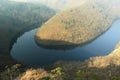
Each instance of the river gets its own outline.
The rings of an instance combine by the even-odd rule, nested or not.
[[[39,66],[41,66],[51,64],[57,61],[83,61],[90,58],[91,57],[107,55],[108,54],[113,50],[116,45],[120,40],[120,20],[116,20],[108,30],[103,34],[91,42],[82,46],[78,46],[75,48],[67,50],[50,49],[46,49],[42,47],[37,45],[35,41],[35,36],[34,38],[37,29],[34,29],[30,31],[25,33],[17,39],[17,40],[13,45],[11,50],[11,54],[12,58],[13,58],[19,62],[20,62],[25,65],[34,67]]]

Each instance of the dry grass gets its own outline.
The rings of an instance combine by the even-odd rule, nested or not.
[[[31,69],[27,70],[24,74],[23,72],[22,76],[20,76],[15,80],[39,80],[44,77],[51,76],[53,75],[49,73],[43,69]]]
[[[57,14],[47,22],[37,31],[36,36],[38,43],[43,40],[51,40],[55,41],[60,40],[58,41],[63,41],[75,44],[81,44],[85,43],[94,39],[102,33],[106,31],[110,26],[112,23],[114,19],[114,18],[109,15],[111,14],[108,14],[109,10],[108,8],[105,8],[103,4],[99,3],[96,1],[88,1],[79,7],[73,8],[72,8],[68,10],[63,11]],[[57,45],[56,43],[52,42],[51,44]],[[43,43],[40,44],[47,44],[47,42]],[[62,45],[64,45],[63,43]]]

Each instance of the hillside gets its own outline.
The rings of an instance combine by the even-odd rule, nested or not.
[[[10,62],[10,60],[10,59],[13,60],[10,57],[10,50],[13,44],[19,36],[20,36],[25,32],[32,29],[39,27],[42,23],[46,21],[55,14],[55,11],[43,5],[38,5],[30,3],[22,3],[14,2],[4,1],[0,1],[0,57],[3,57],[1,58],[0,59],[0,67],[1,65],[0,69],[3,65],[3,64],[8,65],[7,61],[8,62]],[[11,61],[11,62],[15,62],[13,61]],[[10,64],[12,63],[9,63],[9,65]]]
[[[27,2],[32,3],[42,4],[47,6],[56,10],[64,10],[68,8],[72,8],[72,7],[84,4],[86,1],[87,0],[82,1],[84,0],[73,0],[75,1],[71,0],[51,0],[53,1],[49,0],[9,0],[12,1],[20,2],[24,2],[29,3]],[[56,4],[57,4],[57,5],[56,6]]]
[[[109,6],[107,9],[102,3],[95,1],[89,1],[79,7],[76,7],[68,10],[62,11],[61,12],[57,14],[45,23],[43,24],[41,28],[39,28],[36,34],[36,39],[39,44],[47,46],[52,45],[52,46],[59,45],[74,45],[83,44],[90,41],[94,39],[104,32],[109,28],[112,23],[114,19],[114,17],[109,14]]]

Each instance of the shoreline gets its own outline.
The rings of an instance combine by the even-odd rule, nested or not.
[[[100,37],[102,35],[107,32],[112,26],[115,21],[120,20],[120,18],[116,18],[112,20],[112,22],[110,25],[106,30],[94,38],[83,43],[81,43],[80,44],[78,43],[78,44],[70,43],[70,42],[65,42],[65,45],[61,45],[61,44],[60,45],[55,45],[53,44],[53,45],[50,43],[50,45],[47,44],[47,43],[44,42],[50,41],[49,40],[39,40],[35,34],[35,41],[36,41],[37,45],[41,46],[41,47],[43,47],[43,48],[47,48],[47,49],[54,49],[54,47],[58,46],[58,49],[60,49],[61,47],[64,47],[63,50],[65,47],[68,47],[68,51],[70,46],[70,49],[72,49],[72,45],[74,49],[75,47],[78,47],[78,46],[85,46],[87,44],[91,43],[93,41]],[[67,45],[66,43],[68,43]],[[52,42],[52,39],[51,42]],[[59,47],[60,46],[60,48]],[[64,47],[64,46],[66,46]],[[54,42],[54,41],[53,41]],[[58,41],[59,42],[59,41]],[[45,44],[44,43],[45,43]],[[52,48],[51,48],[52,47]]]

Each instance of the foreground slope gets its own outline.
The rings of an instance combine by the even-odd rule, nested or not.
[[[46,45],[46,46],[53,45],[51,46],[60,45],[73,45],[83,44],[92,40],[99,36],[100,34],[104,32],[109,28],[112,23],[114,19],[114,17],[110,16],[109,12],[109,8],[106,8],[103,4],[96,1],[87,1],[87,2],[79,7],[77,7],[67,10],[61,12],[57,14],[48,21],[42,25],[42,27],[38,29],[37,33],[36,34],[36,39],[39,44]]]

